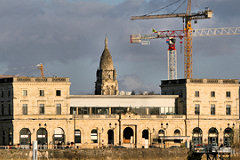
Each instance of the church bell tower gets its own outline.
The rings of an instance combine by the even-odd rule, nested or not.
[[[113,66],[112,56],[111,55],[108,48],[108,39],[106,35],[105,40],[105,47],[103,52],[101,56],[99,68],[96,74],[97,80],[95,83],[95,95],[118,95],[119,93],[118,86],[117,75],[116,71]]]

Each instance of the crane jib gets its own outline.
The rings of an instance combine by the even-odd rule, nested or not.
[[[207,19],[211,18],[213,13],[212,10],[205,10],[205,11],[197,13],[193,13],[189,15],[188,15],[185,13],[169,14],[154,15],[150,15],[136,16],[131,16],[131,20],[137,20],[150,19],[154,19],[171,18],[189,18],[193,20],[202,19]]]

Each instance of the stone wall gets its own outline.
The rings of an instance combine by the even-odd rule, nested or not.
[[[137,160],[141,159],[148,160],[182,160],[187,159],[187,150],[183,148],[165,149],[156,148],[146,149],[130,149],[120,148],[118,149],[95,149],[67,150],[50,150],[38,151],[38,160],[43,160],[47,159],[54,160],[81,159],[92,160],[108,160],[112,159],[127,160]],[[16,159],[31,160],[32,158],[32,150],[0,150],[0,159]]]

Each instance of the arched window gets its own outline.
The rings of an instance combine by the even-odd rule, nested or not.
[[[56,128],[55,130],[54,128],[53,142],[53,144],[60,145],[60,144],[64,144],[65,142],[65,137],[64,130],[61,128]]]
[[[224,146],[230,147],[232,145],[233,141],[233,130],[232,129],[228,127],[228,129],[227,127],[224,131]]]
[[[163,137],[165,135],[165,131],[161,129],[160,131],[159,129],[158,135],[159,137]]]
[[[46,129],[44,128],[39,128],[37,131],[37,137],[38,147],[44,149],[48,148],[47,147],[48,141],[48,134]]]
[[[180,131],[181,130],[177,129],[174,131],[174,136],[180,136],[181,134],[180,135]]]
[[[98,143],[98,131],[95,129],[94,128],[91,132],[91,141],[94,143]]]
[[[218,130],[215,128],[213,127],[209,129],[208,134],[208,144],[218,145]]]
[[[192,136],[192,141],[195,145],[200,144],[202,144],[202,130],[199,128],[197,127],[193,129]]]
[[[29,129],[28,128],[24,128],[20,130],[20,144],[23,145],[30,145],[31,143],[31,133]]]

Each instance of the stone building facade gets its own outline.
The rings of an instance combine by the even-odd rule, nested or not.
[[[105,38],[105,47],[103,52],[101,56],[99,68],[97,71],[96,76],[97,76],[97,80],[95,83],[95,94],[98,95],[117,95],[119,94],[117,76],[116,69],[114,69],[112,57],[109,51],[108,46],[108,40],[106,36]]]
[[[127,147],[137,147],[139,148],[153,144],[164,147],[161,141],[164,137],[168,138],[169,144],[174,144],[174,140],[177,141],[176,145],[181,145],[179,144],[189,138],[185,137],[184,128],[184,115],[176,115],[174,114],[176,98],[179,96],[175,95],[168,96],[160,95],[144,96],[146,95],[122,96],[115,96],[107,95],[103,96],[93,95],[71,95],[70,97],[71,105],[70,112],[77,122],[75,127],[81,131],[82,139],[81,143],[75,144],[81,147],[97,147],[104,146],[121,145]],[[161,140],[158,136],[158,132],[160,132]]]
[[[69,78],[52,78],[30,77],[7,77],[0,77],[0,94],[1,92],[0,101],[1,105],[0,110],[1,110],[0,123],[0,145],[15,145],[19,144],[28,146],[34,140],[38,140],[39,144],[50,144],[59,143],[57,134],[63,132],[63,128],[66,132],[68,131],[66,127],[69,119],[67,116],[70,108],[69,91],[70,85]],[[54,137],[49,140],[47,139],[52,136]]]
[[[68,78],[15,77],[2,77],[0,80],[0,100],[1,104],[0,111],[1,115],[0,124],[0,145],[18,145],[24,148],[28,148],[34,140],[38,141],[39,146],[45,148],[51,148],[71,144],[79,148],[93,148],[105,146],[119,145],[127,147],[135,147],[139,148],[146,147],[153,145],[160,147],[166,147],[180,145],[187,142],[221,145],[219,144],[230,145],[234,142],[238,142],[239,122],[239,87],[238,80],[220,80],[198,79],[177,80],[163,81],[161,85],[163,95],[132,95],[128,96],[110,95],[70,95],[69,92],[70,83]]]
[[[102,54],[99,68],[97,71],[97,79],[95,89],[95,95],[70,95],[70,83],[69,78],[59,77],[29,77],[7,76],[0,76],[0,145],[16,145],[22,148],[29,148],[36,139],[40,148],[49,148],[65,146],[72,146],[80,148],[92,148],[117,145],[128,147],[140,148],[152,145],[159,147],[177,146],[182,145],[186,142],[191,142],[195,144],[208,144],[229,146],[236,142],[239,142],[239,81],[235,79],[189,79],[167,80],[161,81],[161,91],[162,95],[118,95],[118,84],[114,67],[111,55],[108,49],[108,42],[106,37],[105,42],[105,48]]]
[[[140,147],[152,144],[164,145],[160,140],[168,136],[170,142],[174,144],[174,139],[178,139],[178,145],[188,138],[184,136],[184,115],[175,115],[175,105],[178,95],[156,95],[149,96],[141,95],[129,96],[107,95],[70,95],[69,92],[70,83],[68,78],[52,78],[30,77],[0,77],[1,108],[0,131],[0,145],[16,145],[25,148],[29,148],[32,142],[36,140],[41,148],[51,148],[64,145],[75,144],[75,147],[86,148],[91,148],[112,145],[120,145],[128,147]],[[161,132],[161,139],[158,138],[158,132]]]
[[[177,114],[184,114],[186,119],[186,136],[192,135],[192,141],[196,143],[198,142],[203,143],[211,143],[219,145],[220,144],[228,145],[233,143],[233,140],[238,141],[239,139],[239,80],[235,79],[181,79],[177,80],[170,80],[162,81],[161,87],[161,91],[163,95],[180,95],[177,104],[178,108],[176,111]]]

